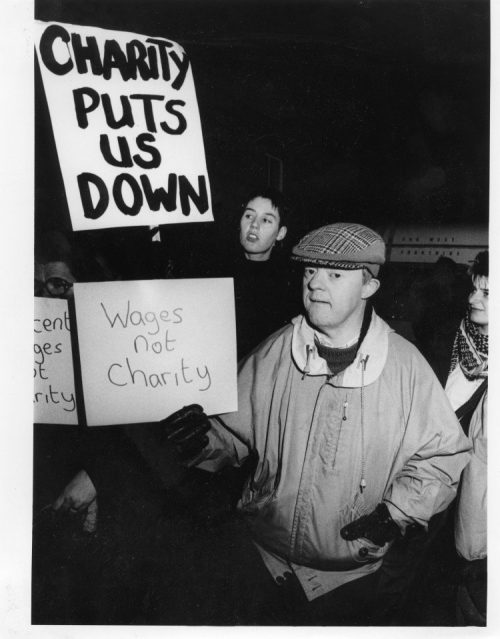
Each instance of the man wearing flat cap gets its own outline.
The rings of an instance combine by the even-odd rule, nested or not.
[[[241,465],[250,454],[256,457],[255,469],[247,481],[238,506],[249,527],[253,541],[276,590],[294,602],[292,623],[310,625],[370,625],[383,596],[377,588],[380,568],[388,548],[412,526],[426,527],[431,517],[446,508],[453,499],[462,470],[469,458],[469,445],[435,375],[417,349],[394,331],[372,310],[370,299],[379,287],[378,272],[385,259],[385,243],[375,231],[358,224],[340,223],[327,225],[306,235],[293,249],[292,259],[304,265],[302,296],[305,312],[268,338],[240,364],[238,379],[238,412],[208,418],[199,406],[188,406],[164,421],[171,440],[199,467],[213,472],[227,465]],[[276,623],[268,613],[256,616],[254,623]],[[257,599],[270,591],[265,586],[247,596]]]

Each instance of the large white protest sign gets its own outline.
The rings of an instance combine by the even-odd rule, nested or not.
[[[228,278],[215,279],[199,279],[107,282],[75,285],[76,316],[86,417],[88,426],[149,422],[160,420],[186,404],[199,403],[209,415],[237,410],[236,374],[237,370],[233,281]]]
[[[66,300],[57,299],[35,298],[34,337],[34,422],[39,423],[68,424],[78,424],[75,396],[75,390],[68,305]]]
[[[37,55],[48,103],[73,229],[80,230],[130,226],[154,226],[171,223],[213,221],[201,126],[191,67],[186,53],[178,44],[162,37],[150,37],[121,31],[37,21],[35,39]]]

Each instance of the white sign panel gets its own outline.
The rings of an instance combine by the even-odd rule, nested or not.
[[[190,63],[186,52],[176,43],[164,38],[96,28],[37,21],[35,39],[37,55],[49,108],[73,229],[84,230],[131,226],[157,226],[162,224],[213,221],[210,194],[200,119]]]
[[[78,424],[76,405],[70,327],[67,300],[35,298],[34,337],[34,423],[69,424]]]
[[[201,405],[209,415],[237,410],[237,368],[233,280],[228,278],[214,279],[123,281],[86,284],[78,283],[74,285],[79,346],[86,417],[88,426],[137,423],[161,420],[185,405],[196,403]]]

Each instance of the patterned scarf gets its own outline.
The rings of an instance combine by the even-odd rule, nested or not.
[[[476,325],[470,321],[468,314],[462,321],[455,337],[452,353],[450,368],[450,374],[456,367],[459,364],[465,377],[470,380],[481,378],[486,378],[488,375],[488,335],[484,335],[480,334]]]

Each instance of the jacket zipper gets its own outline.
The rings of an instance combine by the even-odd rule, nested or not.
[[[343,404],[343,409],[342,420],[345,421],[347,420],[347,415],[348,403],[347,398],[346,398]]]
[[[369,355],[365,356],[366,357],[360,356],[360,362],[362,367],[361,372],[360,406],[361,410],[361,467],[360,490],[362,494],[367,485],[365,474],[366,465],[365,452],[365,443],[364,420],[364,375]]]

